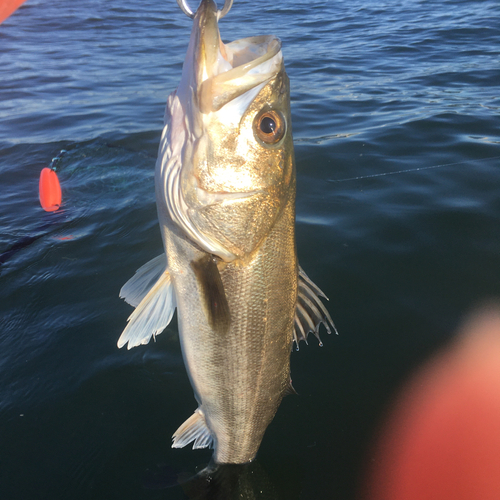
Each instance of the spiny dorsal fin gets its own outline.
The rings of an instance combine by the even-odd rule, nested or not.
[[[329,313],[320,298],[322,297],[328,300],[326,296],[317,285],[313,283],[300,266],[299,267],[298,294],[295,317],[294,340],[298,349],[299,342],[303,340],[307,343],[307,335],[311,332],[317,337],[321,346],[323,345],[319,335],[319,329],[322,322],[328,333],[331,333],[330,324],[337,335],[338,333]]]
[[[151,338],[161,333],[170,322],[176,308],[175,296],[169,273],[165,269],[166,259],[157,257],[139,269],[135,275],[124,286],[121,291],[121,295],[131,304],[135,304],[141,299],[134,311],[128,319],[128,324],[122,333],[117,343],[119,349],[128,343],[127,349],[143,344],[147,344]],[[151,283],[155,277],[155,282]]]
[[[210,325],[214,331],[223,334],[227,333],[230,325],[230,314],[229,307],[218,268],[214,257],[208,254],[195,261],[191,261],[191,266],[197,278],[200,290],[204,303],[205,312]]]
[[[205,418],[202,411],[199,407],[177,430],[172,437],[173,439],[172,448],[181,448],[194,441],[193,449],[197,449],[209,447],[213,447],[213,438],[211,433],[206,424]]]

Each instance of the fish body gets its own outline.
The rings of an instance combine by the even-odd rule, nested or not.
[[[292,391],[290,375],[290,354],[293,342],[305,339],[309,330],[316,332],[329,315],[318,297],[321,293],[298,267],[295,242],[295,171],[289,97],[289,81],[284,67],[280,41],[272,36],[253,37],[226,44],[221,42],[218,25],[219,14],[213,0],[203,0],[196,13],[180,85],[168,100],[155,177],[157,207],[165,253],[142,267],[122,289],[121,295],[136,308],[118,343],[130,347],[146,343],[165,328],[177,308],[180,341],[185,364],[198,405],[194,413],[173,435],[173,447],[182,447],[191,442],[194,448],[213,447],[216,463],[247,463],[255,457],[265,431],[275,414],[283,396]]]

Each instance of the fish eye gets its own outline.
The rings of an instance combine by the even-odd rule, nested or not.
[[[256,116],[254,123],[254,133],[258,139],[266,144],[272,145],[280,141],[283,137],[286,130],[285,121],[281,113],[274,110],[269,110]]]
[[[272,134],[274,133],[277,127],[277,125],[275,121],[271,117],[267,116],[266,116],[261,119],[260,124],[260,128],[261,132],[267,135]]]

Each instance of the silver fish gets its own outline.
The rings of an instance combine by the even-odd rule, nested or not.
[[[202,0],[194,18],[192,31],[179,87],[168,98],[155,176],[157,206],[165,253],[143,266],[122,288],[121,296],[136,308],[118,342],[118,347],[145,344],[167,326],[177,308],[180,341],[185,364],[199,408],[174,432],[172,446],[178,448],[193,442],[193,448],[213,447],[215,463],[247,463],[255,457],[267,426],[271,422],[284,395],[293,391],[290,376],[290,357],[293,341],[305,340],[310,331],[317,335],[322,322],[330,333],[331,318],[319,297],[326,297],[298,266],[295,241],[295,172],[289,97],[289,81],[285,72],[280,40],[273,36],[257,36],[225,44],[221,41],[218,22],[232,4],[229,0],[220,12],[213,0]],[[178,0],[184,11],[191,15],[183,0]]]

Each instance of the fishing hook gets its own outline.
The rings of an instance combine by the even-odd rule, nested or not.
[[[187,0],[177,0],[178,5],[185,14],[192,19],[195,15],[188,5]],[[234,0],[225,0],[224,6],[222,10],[218,10],[218,19],[221,19],[228,13],[232,6]]]

